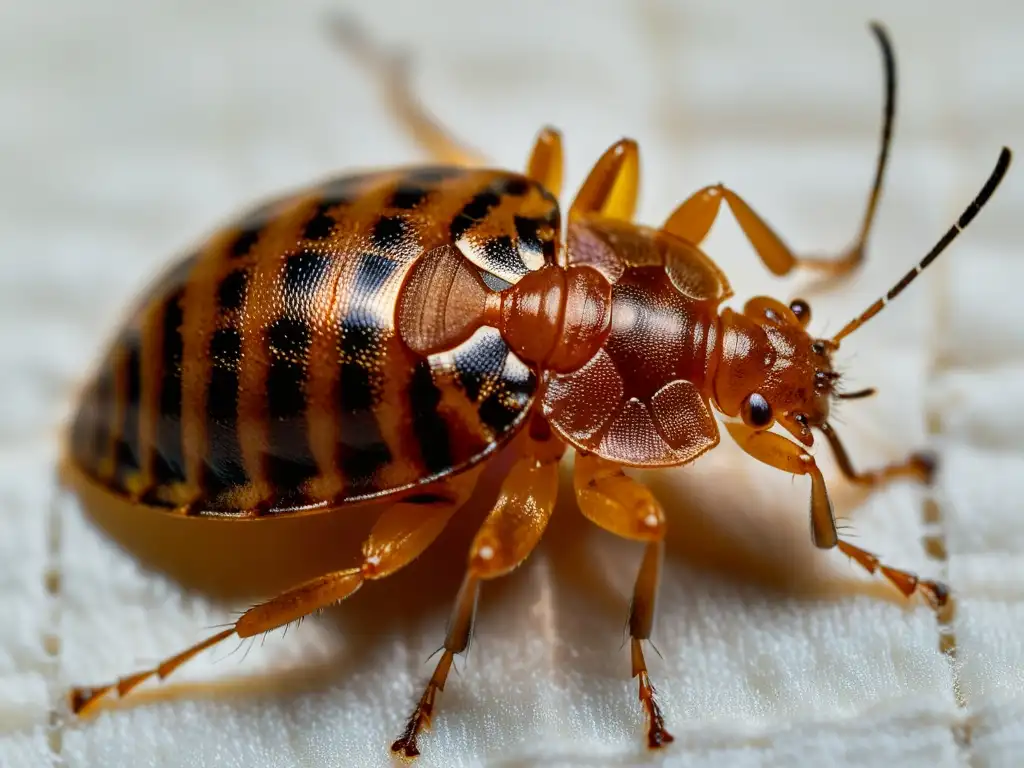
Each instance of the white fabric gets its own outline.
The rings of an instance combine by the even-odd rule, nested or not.
[[[348,604],[235,657],[232,645],[202,654],[172,679],[80,723],[68,718],[59,699],[68,684],[102,682],[177,652],[249,604],[249,598],[214,599],[162,565],[176,557],[220,586],[266,586],[298,570],[348,564],[365,520],[298,523],[232,549],[248,532],[188,528],[161,520],[102,532],[71,499],[56,497],[52,469],[70,396],[134,294],[169,259],[253,199],[343,168],[413,161],[415,152],[384,112],[363,72],[334,50],[318,24],[325,3],[53,1],[0,8],[0,360],[0,766],[389,766],[388,748],[432,667],[424,661],[439,646],[473,520],[459,520],[434,551],[393,580],[368,587]],[[844,407],[842,432],[858,464],[880,463],[926,445],[943,456],[930,522],[921,488],[897,484],[867,500],[848,489],[821,450],[838,508],[864,545],[899,565],[949,580],[958,594],[955,662],[938,652],[940,628],[927,606],[905,603],[835,554],[814,552],[807,535],[807,483],[754,464],[728,443],[691,467],[649,476],[670,511],[672,529],[650,668],[677,742],[658,756],[648,755],[622,631],[639,550],[586,525],[566,495],[542,547],[521,571],[484,589],[475,645],[440,699],[434,730],[422,740],[422,765],[657,765],[1019,766],[1024,743],[1024,520],[1021,505],[1024,351],[1020,219],[1024,190],[1018,167],[969,232],[920,283],[843,346],[851,387],[879,385],[879,397]],[[416,83],[437,112],[503,165],[520,167],[536,128],[550,122],[566,132],[570,191],[603,149],[623,133],[640,139],[644,164],[643,219],[654,224],[696,187],[722,180],[739,190],[799,249],[838,250],[854,232],[871,175],[881,93],[879,57],[863,24],[873,13],[891,26],[901,67],[900,117],[889,180],[866,268],[846,289],[814,298],[815,328],[834,330],[891,284],[948,226],[982,181],[1003,142],[1024,144],[1020,3],[730,3],[614,2],[420,3],[359,4],[358,17],[371,32],[416,53]],[[800,284],[771,280],[726,216],[706,247],[732,278],[740,301],[755,290],[787,298]],[[924,536],[945,541],[946,563],[925,555]]]

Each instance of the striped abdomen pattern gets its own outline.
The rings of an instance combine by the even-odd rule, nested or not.
[[[410,350],[396,329],[395,306],[399,292],[420,257],[434,248],[454,245],[493,291],[506,288],[528,272],[553,261],[559,218],[557,203],[545,190],[521,176],[504,172],[433,167],[339,178],[257,208],[214,236],[155,283],[118,335],[82,398],[72,427],[71,458],[97,482],[130,499],[191,514],[259,515],[333,506],[397,492],[458,471],[489,454],[511,436],[531,406],[538,384],[536,373],[512,354],[496,329],[484,326],[452,349],[421,357]]]

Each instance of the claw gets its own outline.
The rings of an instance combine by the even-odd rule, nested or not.
[[[914,452],[909,458],[908,465],[914,469],[921,482],[927,485],[931,485],[934,481],[939,462],[937,454],[931,451]]]
[[[403,734],[391,746],[391,751],[405,758],[411,759],[420,755],[417,742],[419,734],[429,728],[434,706],[437,688],[432,684],[430,684],[410,717]]]
[[[946,606],[951,595],[951,591],[947,585],[942,582],[934,580],[925,580],[920,582],[920,588],[924,591],[925,595],[935,610],[937,610]]]
[[[656,700],[654,688],[646,671],[639,674],[640,700],[645,710],[648,722],[648,748],[653,749],[658,749],[674,741],[674,737],[665,729],[664,717]]]

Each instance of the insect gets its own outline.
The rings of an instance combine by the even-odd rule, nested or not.
[[[871,25],[883,55],[886,91],[881,147],[863,224],[852,248],[837,260],[798,258],[739,195],[724,185],[709,186],[688,198],[657,229],[633,223],[639,179],[639,147],[630,139],[617,142],[597,161],[562,218],[562,142],[555,129],[541,130],[524,173],[489,169],[427,113],[412,95],[403,71],[388,55],[349,35],[348,42],[385,80],[393,106],[440,165],[341,176],[261,205],[211,237],[197,252],[176,264],[144,295],[84,390],[70,429],[67,463],[72,488],[90,487],[152,513],[238,519],[240,525],[283,515],[379,513],[358,563],[299,585],[246,611],[233,625],[151,668],[106,685],[71,690],[72,711],[83,714],[111,692],[124,696],[150,677],[165,678],[196,654],[232,636],[251,637],[287,625],[397,571],[424,552],[471,493],[484,465],[503,448],[516,454],[493,507],[473,541],[439,661],[392,751],[413,758],[456,655],[467,649],[481,583],[508,574],[525,560],[541,538],[555,505],[559,461],[568,446],[576,451],[573,481],[579,510],[597,526],[645,546],[630,609],[631,658],[652,749],[671,742],[643,653],[651,634],[667,518],[658,500],[623,468],[677,467],[693,461],[720,443],[717,410],[729,435],[754,459],[810,480],[811,539],[818,548],[838,550],[909,597],[919,592],[938,607],[948,601],[948,587],[887,564],[840,537],[822,473],[810,452],[816,432],[824,437],[847,479],[871,487],[899,477],[929,480],[931,463],[920,454],[870,472],[856,471],[828,417],[833,399],[871,395],[844,391],[832,361],[842,342],[900,294],[970,223],[998,186],[1011,161],[1006,147],[980,193],[923,259],[881,298],[828,339],[811,335],[809,304],[754,296],[739,311],[721,306],[732,294],[727,278],[700,247],[724,200],[767,269],[779,276],[803,267],[842,279],[862,262],[886,167],[895,109],[895,62],[884,28]]]

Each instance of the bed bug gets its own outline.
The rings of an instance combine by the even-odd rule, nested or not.
[[[920,454],[874,471],[856,472],[828,418],[832,399],[864,397],[872,391],[843,392],[832,359],[843,341],[901,293],[973,219],[1003,179],[1012,155],[1006,147],[979,194],[932,250],[887,293],[829,339],[809,334],[809,304],[754,296],[739,311],[721,306],[732,294],[727,277],[700,248],[724,200],[765,266],[778,276],[803,267],[840,278],[853,272],[863,259],[886,167],[894,116],[895,62],[884,28],[871,25],[883,55],[887,97],[875,177],[859,236],[847,254],[834,260],[798,258],[738,194],[720,183],[692,194],[658,229],[633,223],[639,177],[639,147],[628,139],[613,144],[595,165],[561,217],[562,142],[554,128],[540,132],[524,173],[488,169],[420,106],[397,62],[342,26],[348,44],[384,80],[393,106],[439,164],[338,177],[261,205],[211,237],[198,252],[175,265],[142,298],[85,389],[71,425],[67,463],[78,482],[149,511],[195,518],[223,517],[252,522],[285,515],[348,514],[374,505],[380,515],[362,547],[361,563],[314,578],[246,611],[233,625],[153,667],[103,686],[71,690],[71,709],[83,714],[110,692],[126,695],[149,677],[165,678],[194,655],[232,636],[251,637],[288,624],[398,570],[423,553],[470,494],[483,466],[505,446],[516,453],[493,507],[473,541],[439,662],[392,751],[413,758],[455,656],[467,648],[481,582],[506,575],[525,560],[540,539],[555,505],[559,461],[568,446],[576,451],[573,481],[579,508],[595,525],[645,546],[630,609],[631,658],[652,749],[671,742],[648,672],[643,645],[650,638],[667,519],[656,498],[623,468],[675,467],[692,462],[719,443],[718,411],[729,433],[750,456],[790,474],[809,476],[812,544],[839,550],[910,597],[919,592],[938,607],[948,600],[948,587],[887,564],[839,536],[823,474],[809,451],[816,431],[824,436],[846,478],[873,487],[897,476],[928,480],[931,464]]]

